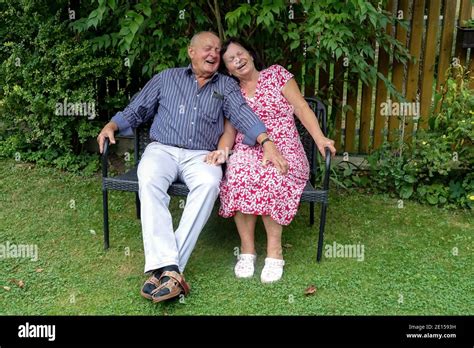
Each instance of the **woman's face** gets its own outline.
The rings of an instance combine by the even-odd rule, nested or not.
[[[239,79],[244,76],[251,74],[255,68],[251,54],[245,49],[241,46],[232,42],[228,47],[223,57],[224,63],[229,73]]]

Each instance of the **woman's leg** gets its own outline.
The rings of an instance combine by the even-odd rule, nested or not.
[[[281,240],[282,232],[282,225],[275,222],[270,216],[266,215],[261,217],[264,223],[267,235],[267,257],[275,259],[283,259],[282,250]]]
[[[236,212],[234,218],[238,231],[239,235],[241,239],[241,247],[240,254],[256,254],[255,247],[254,237],[255,233],[255,228],[257,216],[248,214],[244,214],[240,212]]]
[[[234,272],[237,278],[248,278],[253,277],[256,258],[256,255],[254,239],[256,219],[256,216],[237,212],[234,218],[241,240],[241,248],[240,253],[238,256],[238,261],[234,268]]]
[[[283,274],[283,269],[285,262],[283,259],[281,242],[282,230],[282,226],[276,222],[269,216],[262,216],[263,221],[266,229],[267,237],[267,255],[264,268],[262,269],[261,278],[262,283],[271,283],[280,280]]]

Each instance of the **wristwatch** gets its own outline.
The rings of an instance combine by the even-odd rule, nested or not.
[[[259,144],[263,147],[264,144],[269,141],[272,142],[274,142],[268,137],[267,137]]]

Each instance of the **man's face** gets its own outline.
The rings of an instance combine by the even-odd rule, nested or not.
[[[195,42],[188,47],[188,52],[195,74],[201,76],[210,77],[217,71],[220,61],[220,55],[221,43],[218,37],[210,33],[203,33],[196,38]]]

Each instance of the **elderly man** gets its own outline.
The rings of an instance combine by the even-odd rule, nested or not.
[[[114,132],[136,127],[153,118],[150,134],[152,141],[147,147],[138,166],[139,193],[141,204],[141,217],[145,256],[145,273],[152,272],[141,290],[141,296],[158,303],[189,292],[189,287],[182,274],[201,231],[209,217],[218,194],[222,171],[221,167],[207,164],[204,159],[209,152],[216,150],[219,138],[223,131],[225,117],[244,134],[246,144],[258,146],[263,143],[265,159],[273,163],[283,174],[288,170],[288,164],[267,136],[265,127],[243,99],[238,84],[232,79],[217,72],[220,61],[221,41],[213,32],[200,32],[193,37],[188,48],[191,63],[188,67],[168,69],[154,76],[145,86],[138,95],[123,111],[116,114],[102,130],[97,139],[102,153],[105,138],[109,138],[111,143],[115,143]],[[167,192],[169,186],[178,179],[185,183],[190,191],[178,228],[174,232],[169,207],[170,198]]]

